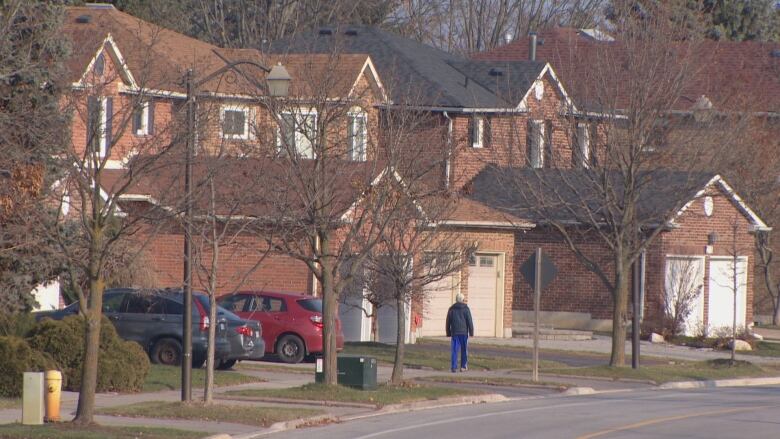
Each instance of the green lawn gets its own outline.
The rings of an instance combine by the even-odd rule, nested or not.
[[[702,362],[684,362],[676,361],[672,364],[644,366],[637,370],[626,367],[619,367],[599,366],[574,368],[544,369],[543,373],[555,374],[571,376],[596,377],[619,379],[633,379],[648,380],[659,384],[674,381],[705,380],[773,376],[779,374],[777,369],[758,366],[748,362],[740,361],[733,367],[729,365],[729,360],[719,359]]]
[[[756,345],[755,349],[751,351],[739,351],[739,354],[760,356],[773,357],[780,357],[780,343],[762,341],[758,341]]]
[[[520,387],[539,386],[552,387],[556,387],[563,391],[571,385],[562,383],[550,382],[534,382],[530,379],[526,379],[503,377],[487,377],[471,376],[463,374],[453,374],[451,375],[434,376],[415,379],[418,381],[444,383],[455,383],[478,384],[493,386]]]
[[[267,427],[276,422],[285,421],[318,415],[324,413],[316,410],[289,408],[259,407],[244,405],[214,404],[207,406],[200,404],[184,404],[180,402],[161,402],[157,401],[140,403],[103,409],[98,410],[99,414],[118,416],[211,421],[229,422],[263,427]]]
[[[284,373],[301,374],[310,375],[314,373],[314,364],[312,363],[308,364],[309,367],[303,367],[273,363],[250,361],[243,361],[235,365],[234,369],[239,371],[244,370],[249,370]]]
[[[143,388],[143,392],[150,392],[164,390],[173,390],[181,388],[181,369],[177,366],[166,366],[153,364],[146,378]],[[256,382],[262,382],[265,380],[255,377],[245,375],[235,371],[221,371],[217,370],[215,373],[215,384],[218,386],[225,386]],[[192,370],[192,380],[194,388],[203,388],[205,380],[205,368]]]
[[[433,400],[445,397],[469,395],[474,395],[482,393],[477,391],[406,383],[402,386],[381,385],[376,391],[367,391],[341,386],[327,386],[320,384],[309,384],[299,387],[284,389],[251,389],[230,391],[226,394],[248,397],[267,398],[280,398],[319,401],[331,401],[374,404],[381,407],[385,405],[426,400]]]
[[[425,367],[437,370],[450,370],[450,355],[449,351],[429,350],[408,344],[404,357],[404,365],[408,367]],[[531,370],[532,361],[509,356],[486,356],[474,354],[469,354],[468,365],[471,370],[495,370],[504,369]],[[375,357],[379,362],[390,363],[394,362],[395,346],[380,343],[366,342],[364,343],[346,343],[344,350],[344,354],[360,354]],[[550,361],[542,361],[539,367],[563,367],[563,364]]]
[[[40,426],[26,426],[19,424],[0,425],[0,438],[9,439],[103,439],[107,438],[118,439],[160,439],[179,438],[183,439],[207,437],[210,433],[160,428],[132,427],[116,427],[96,426],[82,427],[67,423],[59,423],[57,424],[47,424]]]
[[[22,406],[22,400],[19,398],[0,398],[0,409],[6,409],[21,408]]]

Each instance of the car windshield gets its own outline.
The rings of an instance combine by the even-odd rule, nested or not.
[[[301,299],[296,302],[303,308],[308,311],[322,313],[322,299]]]
[[[232,312],[218,305],[217,310],[218,315],[224,317],[230,321],[244,321],[241,318]],[[204,310],[208,313],[210,309],[208,296],[200,294],[196,294],[192,296],[203,306]]]

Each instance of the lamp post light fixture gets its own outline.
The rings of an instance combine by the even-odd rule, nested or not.
[[[266,72],[266,88],[269,96],[277,98],[288,96],[291,78],[284,66],[279,63],[270,69],[256,62],[247,60],[229,61],[215,51],[214,53],[224,61],[226,65],[195,82],[193,69],[188,69],[185,76],[186,92],[186,107],[187,123],[184,190],[185,194],[184,225],[184,256],[183,279],[184,306],[182,324],[183,335],[181,371],[181,400],[187,402],[192,400],[192,282],[192,221],[193,217],[192,196],[192,181],[193,173],[192,164],[195,150],[197,123],[197,89],[205,83],[231,70],[235,71],[245,77],[236,67],[240,65],[251,65]],[[264,88],[260,83],[254,83],[260,89]]]

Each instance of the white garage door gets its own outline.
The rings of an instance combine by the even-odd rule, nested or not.
[[[746,310],[747,262],[747,258],[740,258],[735,266],[731,259],[712,259],[709,264],[709,304],[708,315],[709,331],[715,333],[728,330],[733,326],[734,308],[734,279],[735,273],[737,280],[737,326],[745,326]]]
[[[469,267],[468,292],[468,304],[471,311],[475,329],[475,336],[485,336],[492,337],[496,336],[496,305],[498,270],[498,257],[494,255],[477,254],[470,262]]]
[[[688,313],[683,324],[684,335],[694,336],[702,328],[704,313],[704,297],[703,293],[704,277],[704,259],[701,257],[669,256],[666,261],[665,291],[666,299],[664,312],[669,316]]]
[[[420,334],[423,336],[446,336],[446,316],[449,308],[454,302],[456,276],[449,276],[426,286],[423,304],[423,322]]]

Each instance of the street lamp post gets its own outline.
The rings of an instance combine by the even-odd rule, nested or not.
[[[188,402],[192,400],[192,271],[192,221],[193,217],[192,196],[192,179],[193,173],[192,164],[195,150],[197,123],[197,89],[205,83],[231,70],[235,70],[238,65],[251,65],[266,72],[266,88],[270,97],[282,97],[287,96],[291,78],[284,66],[279,63],[270,69],[253,61],[242,60],[230,62],[216,52],[214,53],[225,61],[226,65],[195,82],[193,69],[188,69],[185,76],[186,90],[186,124],[187,128],[185,162],[185,177],[184,186],[185,198],[184,257],[183,277],[184,291],[184,313],[182,321],[183,335],[181,373],[181,401]]]

